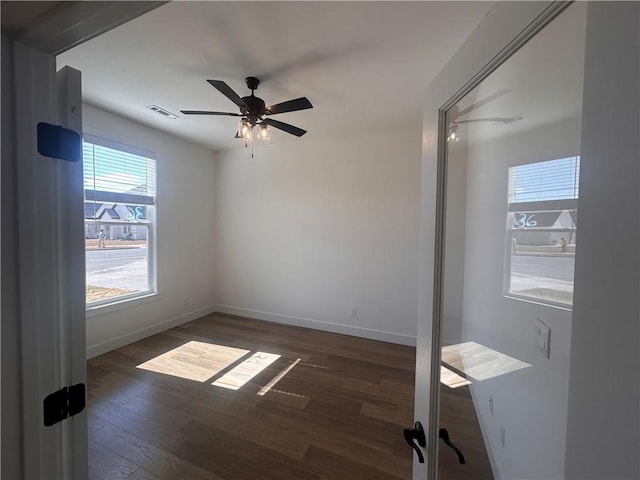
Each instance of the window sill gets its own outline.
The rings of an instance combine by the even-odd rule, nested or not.
[[[542,306],[547,307],[563,310],[571,312],[573,307],[572,304],[568,304],[546,299],[523,295],[518,294],[513,292],[504,293],[504,298],[517,301],[522,301]]]
[[[155,292],[148,292],[133,297],[121,298],[115,298],[112,302],[106,303],[102,303],[98,305],[87,305],[86,312],[86,318],[89,318],[109,313],[123,309],[129,308],[160,300],[163,296],[159,293]]]

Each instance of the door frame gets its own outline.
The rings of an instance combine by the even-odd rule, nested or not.
[[[423,127],[421,208],[418,321],[416,364],[415,419],[428,419],[427,449],[426,464],[420,464],[414,461],[413,480],[435,480],[437,476],[440,378],[440,351],[442,344],[442,286],[441,281],[443,273],[446,178],[446,112],[529,40],[571,3],[567,1],[547,2],[497,2],[483,20],[462,45],[443,69],[428,87],[424,106]]]
[[[17,214],[10,229],[16,232],[18,243],[15,247],[17,298],[18,338],[14,345],[19,349],[17,375],[21,380],[20,397],[22,438],[21,447],[22,475],[27,478],[81,478],[87,476],[86,417],[84,413],[50,426],[44,426],[43,398],[67,386],[86,383],[86,355],[84,310],[84,252],[82,236],[82,164],[45,156],[39,153],[39,143],[36,125],[45,122],[82,132],[82,118],[80,72],[67,67],[56,74],[54,56],[14,41],[13,53],[15,73],[13,91],[15,102],[15,155],[2,161],[15,164],[15,204],[12,208]]]

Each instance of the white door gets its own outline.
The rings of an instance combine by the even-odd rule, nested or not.
[[[638,143],[640,11],[639,3],[587,3],[582,136],[580,147],[579,246],[576,252],[573,309],[553,321],[572,323],[568,329],[552,328],[551,357],[565,356],[567,369],[564,419],[560,427],[565,438],[561,457],[556,462],[562,478],[637,478],[640,474],[637,453],[639,446],[639,323],[639,219],[637,215],[640,153]],[[567,4],[542,2],[506,2],[497,3],[428,89],[424,115],[420,291],[415,416],[427,429],[426,464],[414,463],[414,479],[437,478],[440,359],[443,336],[443,285],[440,276],[445,259],[445,239],[439,233],[445,226],[446,171],[438,168],[444,155],[448,130],[446,112],[539,31],[563,9]],[[497,422],[482,434],[500,450],[493,458],[495,478],[514,478],[514,467],[545,462],[545,457],[529,451],[519,459],[520,465],[507,465],[526,441],[526,422],[548,423],[557,405],[533,404],[510,418],[527,420],[503,425]],[[530,329],[525,324],[520,352],[536,352],[536,315],[532,316]],[[484,402],[484,393],[473,399],[475,411],[487,416],[500,415],[503,404]],[[520,388],[513,397],[521,397],[521,404],[538,397],[536,391],[526,392]],[[563,225],[548,227],[549,233],[562,233]],[[527,371],[545,377],[544,367]],[[541,450],[554,442],[541,438]],[[557,348],[560,343],[568,346],[563,352]],[[475,174],[483,175],[484,170],[476,168]],[[508,252],[503,257],[507,263],[511,256]],[[507,264],[496,266],[501,273]],[[532,471],[529,465],[521,471]]]
[[[36,124],[42,122],[63,126],[82,134],[80,72],[66,68],[56,75],[55,55],[166,3],[166,1],[142,2],[54,2],[34,11],[30,2],[11,2],[2,6],[3,13],[17,29],[14,33],[22,43],[6,36],[3,22],[2,43],[2,359],[2,475],[11,478],[87,478],[87,449],[86,416],[83,412],[48,428],[43,425],[43,400],[47,395],[64,387],[84,383],[86,379],[85,293],[82,164],[44,157],[37,153]]]
[[[82,163],[44,156],[38,140],[38,124],[42,122],[71,129],[81,136],[82,128],[80,72],[67,68],[55,74],[55,57],[16,42],[14,46],[15,152],[10,161],[15,161],[17,250],[19,270],[19,314],[22,386],[23,456],[23,474],[25,478],[87,478],[86,416],[84,412],[50,426],[45,426],[44,398],[62,388],[86,383],[86,357],[85,336],[83,206]],[[79,141],[75,147],[81,149]]]

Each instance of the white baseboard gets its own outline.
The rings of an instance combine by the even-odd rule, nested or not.
[[[217,310],[215,306],[209,306],[179,316],[157,324],[120,336],[106,342],[87,347],[87,359],[92,358],[142,339],[183,324],[201,317],[212,313]]]
[[[493,475],[495,480],[501,480],[505,478],[503,474],[499,463],[494,453],[496,448],[492,441],[490,434],[489,436],[488,428],[485,423],[483,417],[479,413],[481,410],[473,391],[473,383],[470,387],[470,392],[475,412],[487,452],[487,455],[492,469]]]
[[[217,311],[223,313],[254,318],[262,320],[331,332],[410,346],[416,346],[416,337],[336,323],[271,313],[224,305],[217,305],[203,308],[174,318],[115,338],[99,344],[87,347],[87,359],[92,358],[142,339],[188,322]]]
[[[329,332],[349,335],[364,338],[411,346],[416,346],[416,337],[412,336],[377,330],[337,323],[266,312],[243,308],[225,305],[217,305],[216,311],[223,313],[253,318],[262,320],[314,329]]]

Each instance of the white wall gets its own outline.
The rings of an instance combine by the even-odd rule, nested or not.
[[[313,138],[312,134],[289,142],[256,148],[254,159],[247,148],[220,153],[216,163],[216,201],[217,233],[216,244],[218,298],[221,310],[248,316],[405,344],[414,344],[416,331],[417,266],[420,152],[420,124],[416,122],[394,130],[362,133],[336,138]],[[351,307],[357,307],[357,316],[350,316]]]
[[[214,310],[215,296],[214,224],[215,196],[214,156],[211,151],[141,125],[85,103],[83,107],[84,132],[154,152],[157,156],[157,272],[159,295],[146,302],[137,302],[121,309],[105,309],[104,313],[89,311],[87,321],[87,346],[90,357],[198,317]]]
[[[567,446],[566,477],[573,479],[640,479],[640,364],[639,360],[640,310],[638,301],[640,289],[639,225],[640,149],[638,140],[640,129],[640,4],[636,2],[592,2],[589,6],[584,96],[584,111],[579,210],[580,219],[576,271]]]

